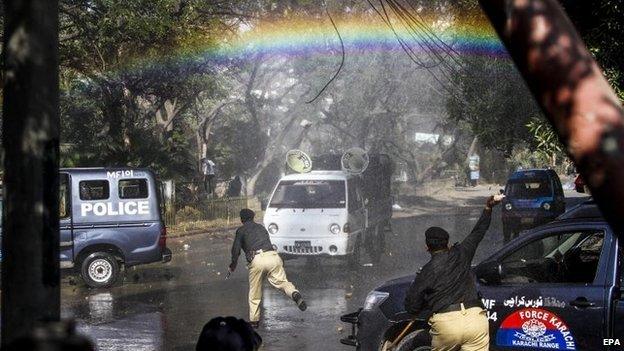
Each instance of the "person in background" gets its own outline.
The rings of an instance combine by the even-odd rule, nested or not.
[[[237,174],[229,183],[227,194],[228,197],[241,197],[242,183],[240,178]]]
[[[477,294],[475,278],[471,268],[471,264],[477,248],[484,236],[490,225],[492,208],[503,200],[504,195],[495,195],[487,199],[485,207],[481,216],[471,233],[459,244],[449,247],[449,234],[444,229],[437,227],[432,227],[426,230],[425,234],[427,249],[431,255],[431,259],[417,275],[406,294],[405,303],[406,311],[417,316],[424,311],[428,312],[433,351],[450,350],[475,351],[487,351],[489,347],[489,327],[485,310]]]
[[[266,229],[260,224],[254,222],[255,213],[249,209],[241,209],[240,218],[243,225],[237,229],[231,252],[232,258],[229,268],[230,273],[235,271],[241,250],[244,251],[248,263],[249,273],[249,314],[250,324],[255,328],[259,327],[260,317],[260,305],[262,298],[262,287],[264,276],[268,278],[269,283],[276,288],[281,290],[288,296],[292,298],[301,311],[305,311],[307,306],[302,296],[292,283],[287,280],[282,259],[273,247]]]
[[[212,194],[214,190],[213,183],[216,176],[216,167],[215,163],[211,160],[207,158],[201,158],[201,172],[203,177],[204,189],[208,194]]]

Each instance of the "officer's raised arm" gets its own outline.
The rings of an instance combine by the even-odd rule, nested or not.
[[[479,244],[482,240],[490,225],[491,221],[492,208],[502,201],[505,195],[496,195],[488,197],[486,204],[480,218],[471,232],[460,244],[460,248],[471,256],[473,256]]]

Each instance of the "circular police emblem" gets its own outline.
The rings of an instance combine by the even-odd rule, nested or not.
[[[527,335],[531,337],[536,339],[542,336],[546,333],[547,328],[546,328],[545,324],[540,321],[535,319],[531,319],[523,323],[522,328],[523,332]]]

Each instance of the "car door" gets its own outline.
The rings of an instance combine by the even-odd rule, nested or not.
[[[60,220],[59,224],[60,228],[60,254],[61,268],[70,268],[73,264],[74,251],[73,226],[71,212],[71,179],[69,174],[65,173],[60,173],[59,190],[59,214]]]
[[[490,318],[490,335],[492,349],[497,350],[536,350],[560,349],[567,350],[593,350],[600,347],[607,322],[605,318],[606,270],[612,243],[612,237],[607,227],[598,225],[582,225],[580,226],[551,228],[533,235],[527,240],[498,257],[500,281],[495,284],[481,285],[480,290]]]

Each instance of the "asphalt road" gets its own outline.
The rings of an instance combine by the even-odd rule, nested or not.
[[[65,282],[62,292],[63,318],[73,318],[78,322],[79,330],[93,339],[99,350],[194,350],[194,346],[202,326],[212,317],[229,315],[247,318],[247,272],[242,263],[229,280],[225,279],[233,233],[219,235],[201,235],[169,240],[169,246],[174,252],[173,260],[168,264],[155,264],[128,269],[122,284],[107,290],[89,290],[72,279]],[[480,214],[482,196],[476,196],[466,207],[452,208],[442,206],[431,214],[393,219],[393,234],[387,239],[388,249],[379,266],[364,265],[355,270],[349,269],[341,260],[327,259],[315,264],[304,259],[290,260],[285,263],[288,278],[301,290],[309,306],[307,312],[300,312],[291,300],[266,284],[264,291],[263,323],[258,331],[265,341],[262,350],[280,351],[301,350],[352,350],[338,342],[348,331],[339,320],[340,315],[357,310],[370,290],[389,279],[413,273],[429,259],[424,249],[424,230],[431,225],[442,226],[450,232],[452,242],[461,240],[471,229]],[[475,263],[480,261],[502,246],[502,228],[499,209],[495,209],[491,227],[477,253]],[[578,202],[580,198],[572,198],[570,202]]]

